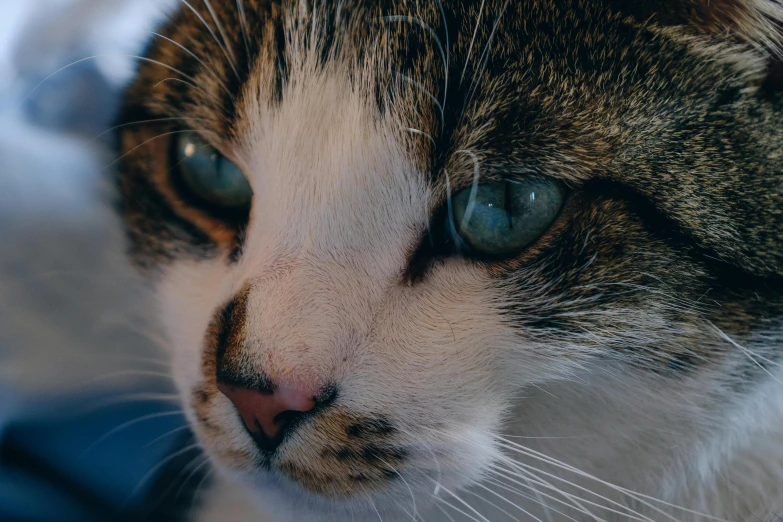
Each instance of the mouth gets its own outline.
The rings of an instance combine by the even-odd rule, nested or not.
[[[337,391],[329,389],[314,400],[315,406],[304,412],[285,410],[274,413],[281,407],[272,403],[274,397],[257,391],[248,392],[223,384],[219,393],[214,394],[203,414],[198,416],[197,428],[207,446],[211,447],[217,461],[253,480],[260,479],[265,484],[289,485],[284,489],[293,489],[293,493],[305,491],[325,499],[343,499],[361,494],[382,492],[393,487],[403,472],[412,472],[412,446],[406,442],[392,420],[384,416],[361,414],[339,404]],[[279,399],[289,405],[292,401]]]

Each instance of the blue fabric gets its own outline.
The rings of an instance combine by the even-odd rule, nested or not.
[[[193,490],[205,473],[195,468],[202,456],[197,448],[181,451],[193,443],[184,419],[171,402],[121,402],[138,390],[114,396],[93,396],[60,400],[50,415],[31,421],[15,422],[11,419],[0,440],[0,521],[68,522],[165,520],[169,522],[185,515],[192,501]]]

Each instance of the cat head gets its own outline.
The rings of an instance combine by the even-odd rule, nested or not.
[[[720,406],[767,376],[736,347],[780,327],[779,277],[783,271],[782,104],[777,46],[783,11],[775,1],[688,1],[624,3],[611,1],[297,2],[242,0],[184,3],[152,41],[126,96],[118,140],[122,156],[118,182],[132,258],[155,282],[171,343],[174,375],[196,435],[218,467],[295,513],[387,513],[410,513],[410,499],[428,502],[436,491],[454,492],[491,474],[507,444],[499,434],[513,427],[550,436],[562,421],[557,410],[538,417],[519,414],[520,397],[550,384],[583,382],[585,396],[607,398],[624,392],[641,418],[684,415],[686,398],[705,422],[718,418]]]

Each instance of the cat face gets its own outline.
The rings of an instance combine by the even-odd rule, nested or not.
[[[780,158],[782,116],[773,54],[757,42],[769,42],[775,28],[753,20],[756,4],[729,3],[719,12],[653,2],[630,7],[610,2],[453,2],[448,5],[395,2],[286,3],[247,1],[184,4],[154,40],[129,90],[119,134],[122,157],[118,182],[133,258],[158,285],[162,318],[171,339],[174,375],[196,435],[219,468],[303,519],[306,513],[403,515],[441,491],[454,492],[492,473],[507,446],[498,434],[513,428],[550,436],[567,423],[598,432],[603,427],[584,422],[562,401],[540,416],[528,391],[580,382],[591,402],[626,396],[637,419],[713,424],[729,402],[767,375],[731,343],[742,342],[771,361],[777,357],[760,338],[780,328],[779,277],[783,268]],[[614,455],[580,455],[595,464]]]

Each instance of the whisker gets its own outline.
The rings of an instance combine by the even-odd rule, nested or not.
[[[105,130],[91,139],[96,140],[108,133],[128,126],[162,122],[167,121],[190,120],[197,120],[203,122],[208,120],[204,118],[192,117],[167,117],[163,118],[158,118],[124,123]]]
[[[434,505],[448,518],[450,522],[456,522],[455,520],[441,505],[436,502]],[[436,500],[443,502],[443,500],[436,497]]]
[[[444,80],[444,89],[442,106],[446,106],[448,90],[450,55],[450,49],[449,34],[448,23],[444,8],[441,0],[437,0],[438,7],[443,21],[446,43],[446,58]]]
[[[175,428],[157,437],[144,445],[143,448],[147,448],[155,444],[165,438],[170,436],[174,434],[190,428],[189,424],[185,424],[185,425]]]
[[[182,410],[175,410],[170,411],[154,413],[142,416],[123,423],[110,430],[101,436],[82,451],[78,458],[83,458],[95,447],[120,431],[144,421],[173,416],[178,415],[182,415]]]
[[[123,370],[111,372],[85,381],[89,383],[99,382],[106,379],[111,379],[117,377],[134,375],[154,377],[159,377],[171,381],[172,377],[169,373],[143,370]]]
[[[177,134],[193,132],[190,130],[177,130],[159,134],[146,140],[145,141],[129,150],[113,161],[104,167],[107,169],[109,168],[138,149],[147,144],[157,139],[168,136]],[[197,132],[213,133],[213,131],[206,129],[193,129]]]
[[[139,481],[129,494],[126,500],[126,504],[137,494],[140,489],[159,469],[172,460],[190,451],[199,449],[200,445],[198,443],[194,443],[172,453],[163,459],[150,469]]]
[[[608,522],[597,516],[578,503],[579,497],[567,493],[563,491],[544,480],[528,477],[527,482],[528,480],[534,484],[546,487],[554,492],[563,496],[566,500],[560,499],[554,496],[540,490],[534,487],[530,484],[523,483],[516,479],[515,475],[506,472],[501,468],[497,467],[493,467],[492,471],[497,475],[521,487],[529,489],[533,491],[538,495],[542,496],[573,509],[581,513],[589,516],[595,520],[603,522]]]
[[[429,139],[433,145],[433,146],[437,145],[435,140],[432,136],[425,132],[418,129],[412,128],[407,128],[405,130],[411,133],[422,135]]]
[[[399,426],[398,425],[397,429],[404,434],[413,438],[417,440],[424,447],[428,450],[432,457],[436,467],[437,477],[435,482],[440,483],[442,473],[441,472],[441,467],[436,455],[430,444],[427,444],[423,438]],[[436,487],[434,494],[437,495],[439,490],[437,486]]]
[[[191,504],[188,510],[188,520],[192,520],[192,512],[201,493],[201,488],[205,485],[207,480],[212,476],[215,471],[215,467],[211,467],[205,474],[196,485],[191,501]]]
[[[505,464],[527,474],[531,472],[519,468],[532,469],[539,473],[559,481],[563,482],[568,485],[575,488],[595,496],[612,504],[618,506],[642,517],[631,516],[627,514],[589,500],[582,498],[580,499],[589,504],[611,512],[644,522],[656,522],[651,519],[619,503],[588,489],[571,482],[555,475],[533,467],[517,462],[505,462]]]
[[[436,43],[440,52],[444,68],[446,72],[445,77],[447,82],[448,74],[448,59],[442,43],[433,29],[421,19],[410,16],[402,15],[393,15],[389,16],[384,16],[380,19],[385,22],[408,22],[417,25],[432,36]]]
[[[367,499],[370,504],[373,508],[377,515],[379,520],[379,522],[383,522],[383,519],[377,507],[370,494],[368,492],[367,495]]]
[[[771,372],[756,360],[755,356],[771,365],[782,366],[778,363],[770,360],[746,348],[735,341],[713,323],[711,321],[710,324],[720,337],[728,342],[733,346],[742,351],[748,358],[750,360],[778,383],[783,385],[783,382],[779,379]]]
[[[189,466],[192,466],[193,463],[200,461],[198,465],[193,468],[183,481],[175,494],[174,498],[177,499],[181,494],[184,490],[186,485],[195,474],[206,465],[210,463],[209,456],[204,455],[199,458],[194,459]]]
[[[470,490],[466,490],[466,493],[470,494],[476,497],[492,506],[499,511],[505,514],[517,522],[521,522],[519,519],[506,510],[500,507],[500,506],[484,497]],[[530,515],[526,510],[521,510],[540,522],[544,522],[532,515]],[[509,501],[508,502],[517,507]],[[486,489],[491,492],[487,487]],[[505,500],[507,499],[500,496]]]
[[[226,93],[231,98],[233,97],[224,80],[218,76],[213,67],[208,67],[201,59],[186,47],[180,43],[168,37],[153,31],[152,34],[171,43],[190,55],[193,58],[219,83]]]
[[[500,480],[489,477],[483,479],[488,483],[516,495],[519,495],[541,506],[545,511],[548,522],[553,522],[552,520],[550,511],[561,515],[574,522],[579,522],[578,520],[554,508],[545,502],[544,501],[539,492],[528,483],[528,487],[533,490],[533,494],[535,497],[515,489]],[[527,479],[522,479],[527,482]]]
[[[237,13],[239,14],[240,25],[243,37],[245,48],[246,53],[247,69],[249,72],[251,69],[251,58],[249,40],[248,35],[247,18],[244,6],[243,0],[236,0]]]
[[[200,20],[203,25],[209,32],[218,46],[224,54],[232,68],[238,80],[239,79],[239,75],[233,63],[230,59],[228,53],[210,25],[206,21],[202,15],[186,0],[180,0],[180,2],[187,6],[192,13]]]
[[[232,46],[230,46],[225,32],[217,14],[214,9],[210,0],[203,0],[220,34],[228,54],[231,65],[238,79],[240,78],[237,70],[237,64]]]
[[[479,12],[476,23],[468,50],[464,66],[461,74],[460,81],[460,86],[463,82],[464,78],[470,59],[472,51],[477,35],[483,13],[485,2],[487,0],[482,0],[479,8]]]
[[[514,442],[505,439],[495,434],[488,434],[505,443],[507,448],[512,450],[548,463],[554,466],[573,473],[596,482],[628,496],[647,507],[651,508],[675,521],[677,520],[647,501],[657,502],[665,506],[720,522],[729,522],[729,521],[675,505],[654,497],[629,490],[603,480],[558,460]]]
[[[480,172],[480,164],[477,155],[471,151],[462,149],[455,152],[456,153],[461,153],[469,155],[472,159],[474,164],[474,174],[472,186],[463,220],[466,224],[472,215],[475,207],[475,197],[476,197],[479,184]]]
[[[475,522],[485,522],[473,516],[444,499],[440,497],[433,496],[438,502],[442,503],[461,514]],[[452,517],[448,517],[453,521],[454,520]],[[438,505],[436,502],[436,506]],[[444,513],[446,512],[442,510]]]
[[[159,393],[141,392],[139,393],[131,393],[109,397],[94,404],[75,410],[79,413],[83,414],[90,413],[105,407],[134,402],[138,402],[155,401],[153,402],[169,401],[178,402],[180,399],[177,394],[169,393]]]
[[[440,132],[441,130],[441,134],[445,128],[445,115],[443,106],[431,92],[424,87],[421,83],[406,75],[402,73],[397,73],[403,80],[418,88],[420,90],[435,104],[439,111],[441,123]]]
[[[413,490],[408,482],[399,471],[390,464],[380,457],[376,456],[375,458],[381,462],[395,473],[402,481],[405,485],[409,491],[411,498],[411,502],[413,510],[412,519],[413,517],[414,521],[418,513],[417,505],[415,497]]]
[[[500,12],[494,24],[483,52],[479,59],[480,68],[477,75],[474,75],[468,94],[464,103],[462,113],[460,117],[460,125],[461,123],[466,109],[478,88],[478,86],[486,68],[490,55],[490,48],[495,36],[497,29],[509,3],[510,0],[506,0],[502,7]]]
[[[478,519],[471,516],[467,513],[460,511],[463,514],[471,518],[477,522],[490,522],[487,518],[482,515],[474,508],[468,503],[457,495],[441,484],[438,484],[439,488],[444,491],[450,495],[467,509],[476,515]],[[433,496],[442,502],[447,502],[443,498]],[[450,506],[454,509],[458,509],[455,506]]]

